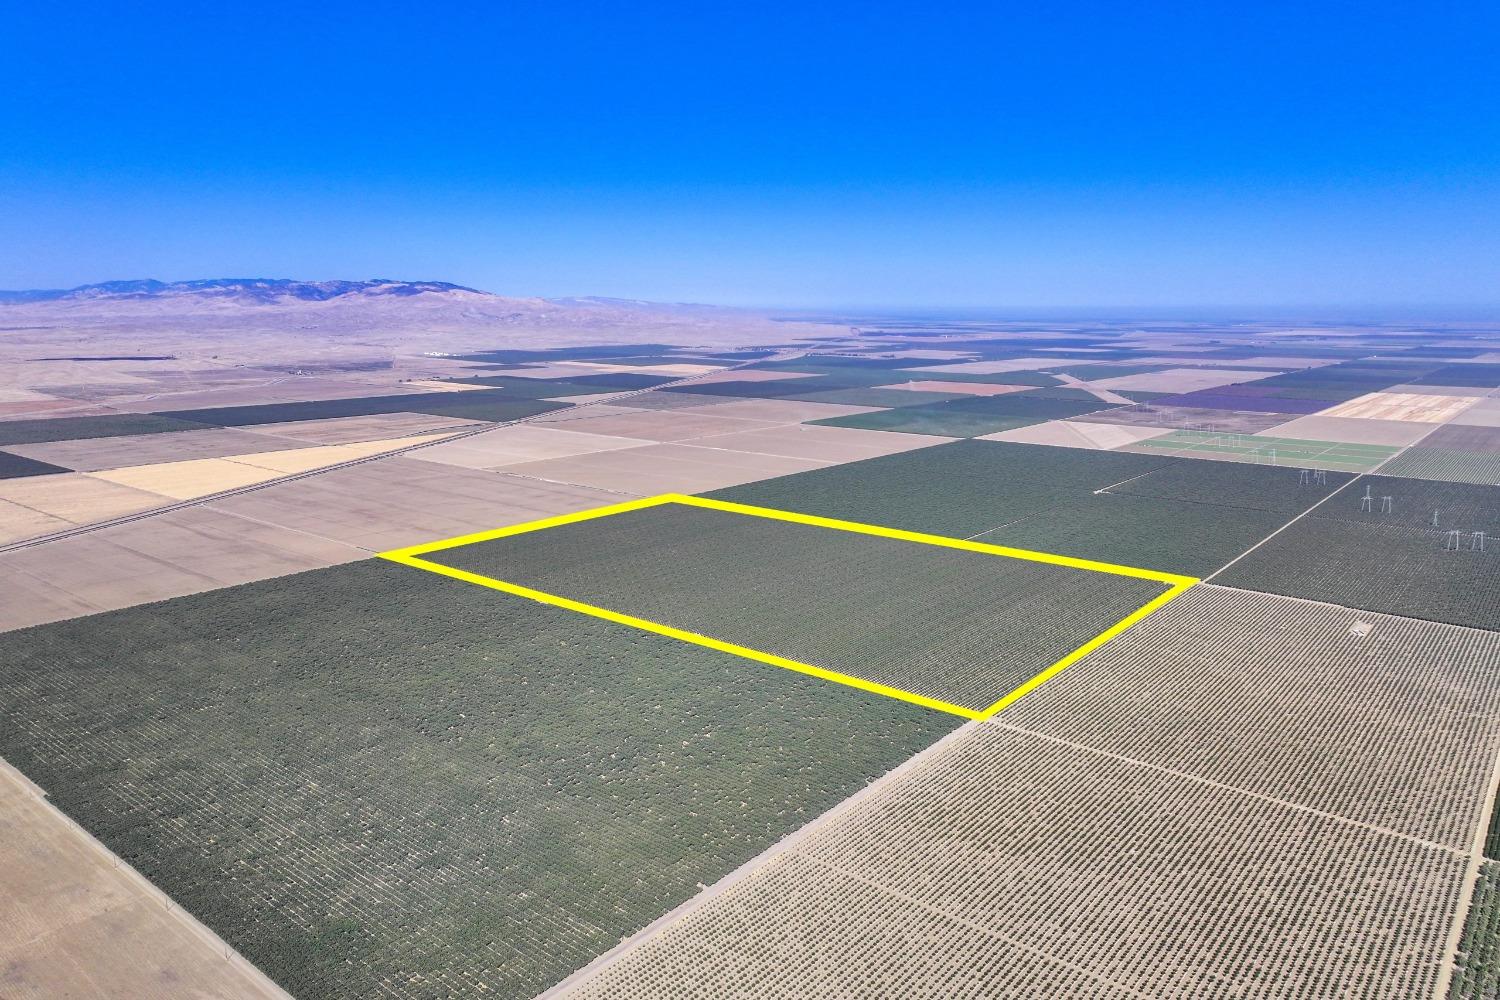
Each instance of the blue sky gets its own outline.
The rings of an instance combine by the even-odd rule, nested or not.
[[[441,278],[511,294],[582,294],[771,305],[1053,308],[1184,306],[1500,306],[1500,14],[1492,3],[1101,4],[386,4],[12,5],[0,43],[0,287],[55,287],[113,278],[243,276]]]

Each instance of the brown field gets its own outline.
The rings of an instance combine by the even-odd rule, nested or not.
[[[633,496],[648,496],[666,492],[697,493],[823,467],[831,463],[813,460],[717,450],[674,443],[658,443],[637,448],[507,466],[504,473],[610,491],[615,494],[607,502],[617,502],[621,493]]]
[[[1406,421],[1425,423],[1443,423],[1458,415],[1478,401],[1477,396],[1457,396],[1409,393],[1373,392],[1331,407],[1321,412],[1320,416]]]
[[[73,523],[6,500],[0,500],[0,545],[12,542],[35,537],[72,527]]]
[[[841,463],[917,449],[943,443],[955,439],[929,435],[907,434],[828,426],[794,424],[697,438],[690,442],[690,446]]]
[[[1031,386],[932,380],[919,380],[880,386],[876,388],[932,392],[945,392],[965,395],[990,396],[1026,391],[1037,387]]]
[[[816,373],[809,373],[790,371],[750,369],[709,374],[694,380],[694,384],[709,384],[733,382],[742,382],[753,383],[816,377]]]
[[[1454,417],[1451,423],[1471,426],[1500,427],[1500,398],[1491,397],[1480,400],[1471,407]]]
[[[773,426],[773,421],[707,414],[702,408],[695,407],[685,410],[633,410],[627,414],[582,417],[567,424],[570,430],[599,435],[634,438],[650,441],[677,441]]]
[[[872,412],[881,408],[846,404],[777,399],[744,399],[714,404],[710,414],[719,416],[762,420],[775,423],[792,423]]]
[[[1433,430],[1432,424],[1423,422],[1379,419],[1379,420],[1319,414],[1296,418],[1260,433],[1269,436],[1302,440],[1398,446],[1412,444]]]
[[[398,412],[358,416],[340,417],[257,425],[254,430],[255,435],[268,435],[316,444],[345,444],[363,441],[415,435],[424,432],[452,428],[458,429],[480,425],[482,421],[409,412]],[[190,434],[210,433],[193,431],[174,434],[178,439]],[[236,452],[243,453],[254,449],[240,448]],[[146,435],[153,438],[161,435]]]
[[[476,469],[491,469],[524,462],[586,454],[603,451],[641,447],[640,439],[607,436],[565,429],[566,425],[552,427],[522,424],[502,428],[413,452],[409,457],[415,460]]]
[[[9,1000],[48,1000],[66,997],[211,997],[226,1000],[273,1000],[287,995],[141,878],[118,866],[118,860],[41,798],[32,784],[0,761],[0,884],[7,888],[0,896],[0,994]]]
[[[1142,373],[1092,380],[1091,384],[1102,388],[1156,392],[1183,393],[1235,383],[1248,382],[1279,374],[1273,370],[1194,368],[1177,368],[1163,371]]]
[[[349,545],[200,507],[192,507],[0,554],[0,574],[7,582],[6,600],[0,603],[0,631],[204,591],[359,559],[368,554]]]
[[[286,474],[298,473],[401,449],[428,442],[438,442],[452,435],[452,431],[398,438],[337,445],[331,445],[228,456],[227,461]]]
[[[1066,360],[1055,357],[1027,357],[1015,359],[979,361],[905,369],[917,372],[938,372],[962,374],[997,374],[1014,371],[1025,371],[1042,369],[1068,364]]]
[[[1105,450],[1109,450],[1170,433],[1172,429],[1167,427],[1135,426],[1101,423],[1085,423],[1066,420],[1057,420],[987,435],[980,435],[980,439]]]
[[[153,464],[95,472],[86,474],[101,480],[179,500],[196,498],[277,478],[283,474],[272,470],[238,463],[222,458],[212,458]]]
[[[164,501],[160,495],[99,479],[87,474],[78,473],[28,477],[0,481],[0,499],[75,524],[87,524],[145,510],[162,505]]]
[[[5,450],[64,467],[88,472],[197,459],[220,458],[232,455],[266,451],[272,449],[306,447],[304,442],[272,436],[275,432],[260,428],[253,432],[231,428],[209,429],[49,442],[9,446]]]
[[[426,462],[398,456],[323,473],[306,479],[271,485],[253,492],[213,501],[210,507],[374,552],[618,502],[619,495],[561,483],[547,482]]]

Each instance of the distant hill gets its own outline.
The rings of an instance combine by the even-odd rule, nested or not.
[[[0,303],[26,303],[89,300],[147,300],[180,298],[227,299],[248,302],[275,303],[289,300],[319,302],[350,296],[387,297],[408,297],[426,293],[488,295],[475,289],[445,282],[423,281],[400,281],[391,279],[312,281],[258,278],[220,278],[173,282],[164,282],[152,279],[110,281],[71,288],[9,291],[0,290]]]

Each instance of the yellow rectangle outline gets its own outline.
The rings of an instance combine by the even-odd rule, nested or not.
[[[379,558],[724,652],[973,720],[989,718],[1186,591],[1198,578],[1134,567],[793,512],[695,496],[669,493],[381,552]],[[984,709],[977,710],[681,629],[423,559],[424,554],[667,504],[679,504],[906,541],[1168,583],[1170,588]]]

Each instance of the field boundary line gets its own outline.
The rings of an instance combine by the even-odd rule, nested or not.
[[[1482,866],[1486,859],[1483,852],[1494,810],[1496,797],[1500,792],[1500,754],[1491,761],[1490,773],[1470,849],[1463,879],[1459,887],[1453,920],[1450,926],[1433,995],[1434,1000],[1444,1000],[1448,997],[1452,982],[1458,970],[1458,957]]]
[[[865,801],[879,794],[891,784],[901,780],[934,756],[939,756],[972,735],[974,726],[972,722],[959,725],[939,739],[908,757],[884,773],[748,859],[733,870],[676,906],[537,996],[535,1000],[553,1000],[594,978],[606,969],[662,932],[752,876],[762,868],[784,855],[799,853],[802,843],[848,812],[861,807]]]
[[[380,552],[377,558],[612,622],[971,720],[987,719],[1180,595],[1199,581],[1195,578],[1144,569],[799,513],[680,494],[668,493]],[[644,509],[676,504],[842,531],[1154,581],[1168,585],[1168,589],[1001,697],[987,708],[973,708],[654,621],[425,559],[431,553]]]
[[[160,900],[167,911],[175,916],[177,923],[191,934],[210,947],[227,963],[237,968],[270,996],[284,1000],[295,1000],[289,993],[233,946],[155,884],[129,862],[115,853],[91,832],[77,822],[53,802],[47,792],[7,760],[0,758],[0,775],[15,782],[22,792],[30,795],[56,821],[76,834],[84,848],[101,856],[129,882],[134,884],[151,901]]]

